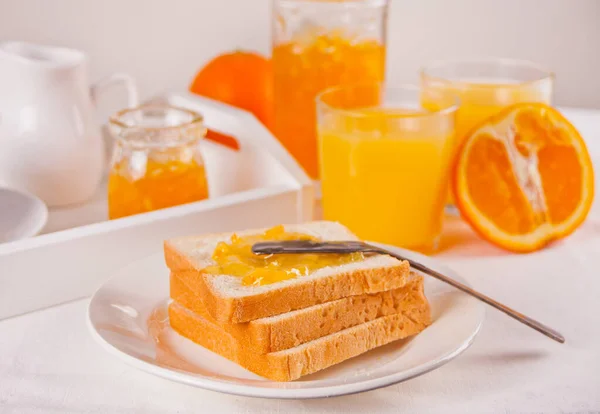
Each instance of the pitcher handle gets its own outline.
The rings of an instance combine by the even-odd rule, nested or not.
[[[120,84],[125,88],[127,95],[128,107],[134,107],[139,105],[138,91],[133,77],[124,73],[115,73],[102,79],[91,86],[90,91],[92,101],[96,104],[101,91],[113,85]]]
[[[127,107],[135,107],[139,105],[138,94],[137,88],[134,79],[130,75],[122,73],[116,73],[102,79],[95,83],[90,88],[90,95],[93,105],[97,105],[99,96],[105,89],[118,84],[124,87],[127,94]],[[104,173],[108,172],[109,162],[112,153],[110,133],[102,127],[104,132],[103,136],[105,161]]]

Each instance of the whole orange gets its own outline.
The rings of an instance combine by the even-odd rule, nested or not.
[[[273,75],[271,61],[265,57],[253,52],[237,51],[217,56],[205,65],[196,75],[189,88],[191,92],[241,108],[251,112],[270,130],[272,123],[273,101]]]

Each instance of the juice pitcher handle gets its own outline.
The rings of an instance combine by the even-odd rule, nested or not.
[[[104,78],[92,85],[90,90],[91,98],[95,105],[99,96],[102,91],[110,86],[120,84],[125,88],[127,95],[128,107],[134,107],[139,105],[138,91],[134,79],[130,75],[123,73],[115,73]]]

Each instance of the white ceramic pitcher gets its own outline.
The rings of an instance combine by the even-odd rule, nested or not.
[[[113,84],[120,84],[126,88],[129,106],[136,106],[138,102],[136,89],[133,80],[125,74],[115,74],[91,86],[88,80],[87,56],[78,50],[45,46],[21,42],[0,42],[0,185],[25,190],[38,196],[50,206],[68,205],[85,201],[94,195],[103,174],[106,162],[104,145],[94,112],[95,100],[101,90]]]

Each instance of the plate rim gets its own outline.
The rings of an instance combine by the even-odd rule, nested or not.
[[[122,351],[102,336],[95,327],[91,318],[92,305],[99,292],[111,281],[120,276],[122,270],[157,255],[155,253],[129,263],[114,271],[112,275],[93,293],[86,309],[86,324],[92,337],[104,350],[131,366],[141,371],[175,382],[225,394],[255,398],[278,399],[314,399],[355,394],[374,390],[403,382],[435,370],[458,356],[471,346],[481,329],[485,318],[485,307],[481,302],[477,302],[479,317],[474,330],[458,347],[431,362],[422,364],[412,368],[380,377],[353,383],[311,388],[277,388],[259,387],[222,380],[176,370],[152,364]],[[449,270],[463,283],[470,286],[468,282],[448,266],[434,258],[426,256],[416,252],[380,243],[373,243],[388,249],[398,251],[404,254],[428,261],[433,261],[435,265]]]

